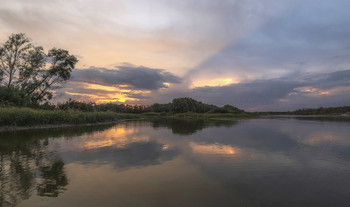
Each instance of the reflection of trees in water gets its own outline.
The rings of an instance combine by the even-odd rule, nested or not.
[[[1,155],[0,166],[0,206],[6,207],[9,206],[15,206],[20,200],[24,199],[29,198],[31,189],[33,188],[34,179],[33,178],[33,172],[31,171],[31,167],[33,164],[33,162],[30,162],[26,157],[19,155],[19,152],[14,152],[9,155]]]
[[[1,133],[0,146],[0,207],[7,207],[16,206],[21,200],[28,199],[34,191],[40,196],[56,197],[63,192],[68,184],[68,180],[64,170],[64,162],[52,152],[48,151],[47,147],[49,143],[50,138],[61,137],[67,137],[80,136],[84,134],[90,134],[99,131],[104,131],[113,125],[102,125],[100,126],[78,127],[37,130],[33,130],[14,132]]]
[[[64,186],[68,185],[68,180],[65,174],[64,169],[64,162],[60,160],[56,160],[54,161],[39,167],[39,170],[41,174],[41,178],[39,183],[37,186],[37,191],[38,195],[42,196],[55,197],[64,190]]]
[[[27,199],[31,196],[32,192],[36,190],[38,195],[43,196],[58,196],[59,193],[68,183],[64,170],[64,163],[58,157],[48,153],[46,147],[47,143],[47,139],[45,140],[37,140],[33,142],[23,142],[19,144],[6,144],[6,150],[1,150],[5,148],[0,146],[0,206],[6,207],[15,206],[22,200]],[[6,140],[1,140],[0,145],[7,141]]]
[[[15,145],[26,145],[31,142],[33,145],[35,141],[42,140],[46,140],[46,146],[48,143],[48,138],[61,138],[63,137],[68,138],[77,136],[86,135],[92,134],[96,132],[101,132],[114,126],[113,124],[108,124],[104,125],[91,126],[71,127],[63,128],[41,129],[28,130],[13,132],[0,132],[1,139],[0,140],[0,154],[7,150]]]
[[[196,132],[208,127],[229,127],[234,125],[237,124],[237,121],[227,120],[219,120],[197,119],[188,119],[172,118],[168,119],[164,118],[165,119],[153,119],[151,120],[153,128],[167,127],[165,128],[171,129],[173,134],[186,135],[190,135],[196,133]]]

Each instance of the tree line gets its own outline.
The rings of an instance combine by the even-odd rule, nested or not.
[[[73,100],[69,100],[64,103],[59,104],[55,105],[48,105],[44,107],[53,109],[64,110],[77,110],[86,112],[101,111],[108,111],[120,113],[145,113],[149,112],[162,113],[185,113],[189,112],[196,113],[228,113],[239,114],[246,113],[242,110],[230,105],[226,105],[221,107],[214,105],[206,104],[191,98],[186,97],[184,98],[174,98],[171,103],[163,104],[156,103],[149,106],[143,105],[118,104],[116,103],[96,104],[92,102],[88,103],[81,102]]]
[[[315,109],[307,108],[297,110],[293,112],[292,113],[292,114],[299,115],[327,115],[331,114],[338,115],[343,114],[350,113],[350,106],[344,106],[342,107],[320,107]]]
[[[261,115],[337,115],[350,114],[350,106],[343,106],[339,107],[329,107],[309,108],[304,108],[293,111],[281,112],[255,112],[256,114]]]

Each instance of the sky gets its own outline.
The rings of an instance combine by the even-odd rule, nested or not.
[[[167,103],[177,97],[191,97],[203,102],[218,105],[230,104],[248,111],[284,111],[302,108],[339,106],[350,105],[350,12],[350,1],[346,0],[223,0],[217,1],[207,0],[69,0],[0,0],[0,43],[5,42],[10,34],[24,32],[34,44],[43,46],[47,50],[56,47],[66,49],[72,54],[78,57],[79,61],[72,73],[71,79],[60,89],[56,91],[53,101],[62,102],[70,98],[82,101],[93,101],[97,103],[115,102],[119,103],[138,104]]]

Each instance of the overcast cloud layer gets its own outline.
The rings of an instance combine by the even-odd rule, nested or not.
[[[106,96],[105,100],[116,100],[128,103],[149,104],[156,102],[166,103],[177,97],[188,96],[196,98],[201,101],[220,105],[231,104],[247,110],[292,110],[304,107],[337,106],[350,105],[349,93],[350,85],[349,73],[350,65],[350,0],[287,0],[283,1],[267,0],[167,0],[155,1],[151,0],[129,1],[125,0],[75,1],[14,0],[10,1],[0,0],[0,42],[4,42],[10,33],[25,32],[37,44],[49,49],[54,46],[65,48],[79,57],[80,61],[69,82],[57,94],[56,100],[64,100],[70,97],[86,101],[97,101]]]

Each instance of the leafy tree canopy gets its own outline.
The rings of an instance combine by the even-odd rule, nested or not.
[[[34,103],[38,103],[50,100],[53,96],[53,90],[61,87],[63,83],[69,79],[71,72],[78,60],[74,55],[70,55],[68,51],[63,49],[53,48],[46,53],[44,51],[43,47],[33,45],[28,37],[22,33],[10,35],[7,41],[0,46],[0,86],[3,90],[16,91],[17,95]]]

